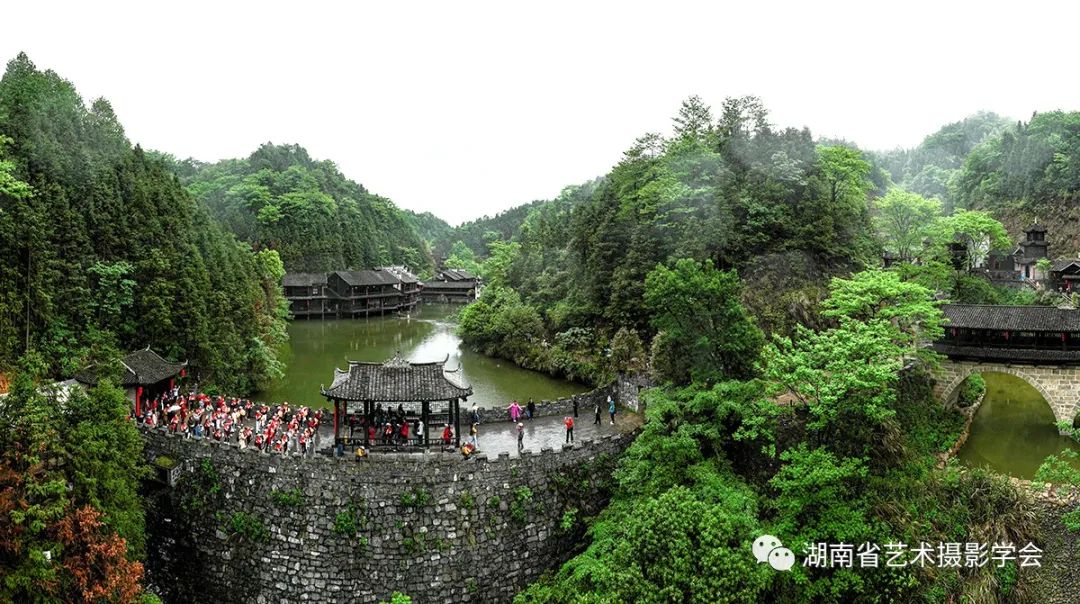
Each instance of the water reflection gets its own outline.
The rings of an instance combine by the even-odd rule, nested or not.
[[[1060,453],[1066,447],[1080,452],[1080,445],[1068,437],[1059,435],[1052,410],[1036,389],[1020,378],[1011,375],[998,373],[984,373],[988,393],[972,422],[970,436],[957,455],[961,462],[972,467],[985,467],[1020,478],[1033,479],[1038,467],[1048,455]]]
[[[588,387],[520,368],[511,363],[471,352],[462,346],[460,339],[454,333],[456,311],[461,307],[448,305],[420,305],[410,318],[391,316],[362,319],[295,321],[289,325],[290,342],[283,352],[283,359],[287,364],[286,377],[271,388],[256,395],[260,400],[275,401],[287,400],[295,404],[324,405],[325,401],[319,394],[320,385],[331,382],[334,367],[345,368],[349,360],[382,362],[397,353],[412,361],[424,362],[447,359],[447,369],[460,368],[463,378],[473,387],[474,393],[467,404],[475,403],[482,407],[506,407],[514,398],[525,402],[530,396],[538,400],[557,398],[586,391]]]

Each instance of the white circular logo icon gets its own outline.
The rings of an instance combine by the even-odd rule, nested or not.
[[[779,538],[772,535],[762,535],[755,540],[752,546],[752,551],[758,563],[768,562],[775,570],[782,571],[788,571],[795,565],[795,556],[791,550],[783,546]]]
[[[770,551],[769,556],[769,563],[775,570],[782,571],[788,571],[795,565],[795,557],[792,551],[785,547],[778,547]]]
[[[752,550],[758,562],[761,563],[768,561],[769,552],[778,547],[782,547],[782,544],[777,537],[770,535],[762,535],[753,542]]]

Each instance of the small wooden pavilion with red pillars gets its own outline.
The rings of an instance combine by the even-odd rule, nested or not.
[[[188,362],[172,362],[165,359],[148,347],[130,353],[121,360],[122,370],[120,377],[120,386],[125,389],[128,397],[133,402],[136,416],[141,416],[143,403],[167,392],[174,387],[176,378],[184,376]],[[93,367],[74,376],[77,381],[88,386],[96,385],[99,379],[98,373]]]
[[[321,393],[333,404],[335,446],[362,442],[371,447],[367,427],[375,425],[378,415],[395,416],[394,404],[403,411],[404,417],[397,415],[394,421],[414,423],[418,420],[423,423],[424,430],[422,438],[410,438],[410,444],[425,446],[441,443],[442,429],[444,425],[454,425],[454,446],[460,446],[460,406],[473,392],[472,387],[461,382],[459,376],[460,367],[453,371],[446,371],[445,366],[448,356],[441,361],[424,363],[412,363],[397,356],[383,363],[350,361],[347,370],[336,369],[331,387],[321,387]],[[362,437],[348,438],[358,424],[362,429]]]

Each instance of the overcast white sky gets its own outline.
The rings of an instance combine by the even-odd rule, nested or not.
[[[454,224],[536,199],[555,197],[562,187],[606,173],[636,137],[648,131],[667,131],[682,99],[696,93],[716,108],[726,96],[760,95],[778,126],[808,126],[816,136],[842,137],[872,149],[912,146],[942,125],[982,109],[1025,120],[1034,110],[1080,109],[1080,79],[1075,77],[1077,4],[1024,1],[1005,8],[984,2],[723,2],[691,3],[507,2],[217,2],[20,2],[4,6],[0,53],[5,61],[25,50],[40,68],[51,68],[75,83],[86,101],[102,95],[111,101],[133,143],[203,161],[246,156],[262,142],[300,143],[316,158],[334,160],[346,176],[412,210],[429,210]]]

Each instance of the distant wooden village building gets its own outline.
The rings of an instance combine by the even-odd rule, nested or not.
[[[165,359],[148,347],[146,349],[135,351],[122,358],[122,372],[120,378],[120,386],[125,389],[127,396],[134,404],[136,415],[141,415],[143,401],[150,401],[172,389],[178,377],[184,377],[187,362],[173,362]],[[92,367],[75,375],[75,380],[86,386],[95,386],[99,380],[99,372]]]
[[[993,252],[989,254],[985,266],[980,269],[991,281],[1008,285],[1038,282],[1056,288],[1051,270],[1049,271],[1039,266],[1040,261],[1049,259],[1048,243],[1046,239],[1046,228],[1036,222],[1025,231],[1025,238],[1011,253]]]
[[[1054,287],[1066,292],[1080,291],[1080,259],[1070,258],[1057,260],[1053,264],[1050,271],[1050,280]]]
[[[294,273],[285,275],[283,282],[284,295],[290,303],[290,312],[297,317],[322,317],[326,315],[337,316],[338,308],[338,298],[328,291],[326,273]]]
[[[292,273],[285,275],[282,282],[285,298],[290,302],[290,310],[294,318],[318,318],[363,317],[391,312],[407,312],[413,309],[420,298],[422,283],[406,267],[393,266],[357,271],[335,271],[328,273]]]
[[[1016,249],[1013,254],[1016,270],[1020,273],[1021,279],[1038,281],[1045,280],[1049,276],[1036,265],[1040,260],[1049,258],[1046,237],[1046,228],[1036,222],[1025,232],[1026,238]]]
[[[425,282],[421,296],[426,301],[435,302],[468,303],[476,299],[481,284],[479,278],[467,271],[459,269],[443,269],[437,274],[435,279]]]
[[[369,439],[367,427],[375,424],[381,405],[387,405],[383,413],[390,414],[397,404],[405,409],[405,420],[411,424],[419,420],[424,424],[423,437],[418,439],[413,436],[413,445],[428,446],[441,443],[442,429],[447,425],[453,425],[453,443],[460,447],[460,404],[473,394],[471,387],[450,376],[445,367],[446,358],[439,362],[411,363],[396,356],[383,363],[350,361],[347,370],[335,369],[333,381],[329,387],[321,388],[321,393],[333,404],[335,444],[354,445],[361,442],[370,448],[374,443]],[[376,425],[377,441],[381,437],[383,426]],[[354,434],[358,426],[362,434]]]

